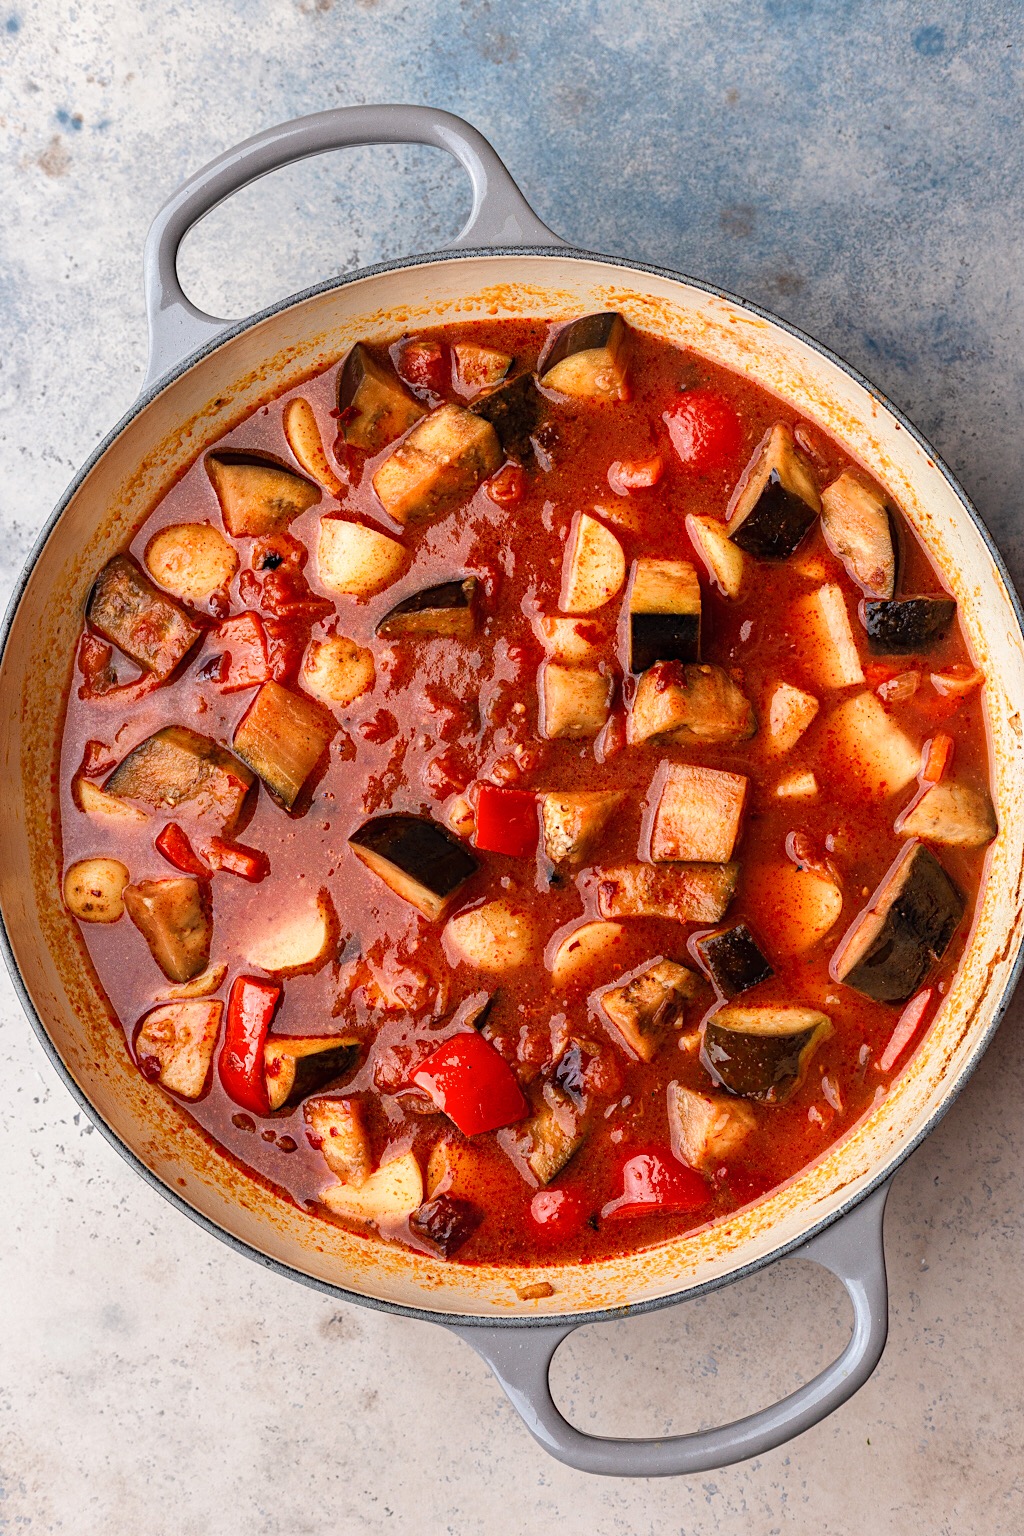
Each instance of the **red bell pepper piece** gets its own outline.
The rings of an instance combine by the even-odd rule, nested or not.
[[[743,442],[743,425],[730,400],[712,389],[694,388],[684,392],[663,417],[677,457],[684,466],[698,473],[706,473],[726,469],[734,462]]]
[[[664,461],[659,453],[646,460],[615,461],[610,465],[607,475],[609,486],[618,495],[626,495],[630,490],[653,487],[661,480],[664,469]]]
[[[210,870],[206,863],[197,855],[183,829],[177,823],[167,823],[155,839],[155,845],[159,852],[176,868],[187,874],[203,878],[209,878]]]
[[[516,1077],[507,1063],[483,1037],[474,1031],[455,1035],[438,1047],[422,1062],[412,1078],[414,1084],[426,1092],[437,1106],[451,1118],[460,1131],[469,1136],[503,1127],[526,1117],[528,1107]]]
[[[655,1147],[629,1155],[622,1168],[623,1194],[602,1209],[602,1219],[615,1220],[647,1214],[657,1211],[663,1214],[684,1213],[698,1209],[709,1201],[710,1192],[705,1180],[693,1169],[680,1163],[669,1153]]]
[[[923,763],[920,777],[923,784],[933,785],[939,783],[947,770],[953,752],[954,742],[947,734],[939,732],[926,743],[923,755]]]
[[[260,617],[253,612],[246,612],[227,620],[219,626],[212,637],[213,643],[224,648],[217,683],[222,692],[231,692],[258,686],[271,678],[265,630]]]
[[[225,1037],[218,1061],[218,1074],[226,1093],[237,1104],[259,1116],[267,1116],[271,1113],[265,1075],[264,1048],[271,1021],[282,991],[279,985],[263,979],[240,976],[233,982],[229,996]]]
[[[530,1216],[536,1230],[535,1235],[541,1242],[554,1244],[576,1235],[582,1228],[587,1216],[587,1209],[577,1193],[561,1188],[539,1190],[531,1202]]]
[[[484,784],[477,790],[475,845],[481,850],[506,854],[518,857],[530,857],[536,854],[539,840],[539,827],[536,795],[531,792]]]
[[[215,836],[210,838],[206,848],[207,856],[214,870],[228,872],[254,883],[260,882],[270,871],[270,861],[265,852],[244,845],[231,843]]]

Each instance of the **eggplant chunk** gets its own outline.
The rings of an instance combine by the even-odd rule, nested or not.
[[[291,809],[329,744],[337,728],[334,720],[314,702],[285,688],[274,680],[262,685],[236,729],[233,741],[235,752],[259,777],[287,809]]]
[[[869,596],[881,599],[891,599],[895,590],[896,560],[891,518],[884,500],[874,489],[867,486],[853,473],[846,471],[821,492],[822,528],[828,546],[842,562],[849,576],[859,584]]]
[[[150,1011],[143,1018],[135,1039],[135,1056],[144,1075],[159,1082],[161,1086],[183,1098],[193,1101],[201,1097],[206,1085],[223,1012],[221,1001],[193,1001],[181,1000],[167,1003]]]
[[[774,971],[746,923],[740,922],[727,929],[701,935],[693,941],[693,948],[701,965],[719,992],[726,998],[732,998],[770,978]]]
[[[495,428],[480,415],[453,404],[445,404],[421,420],[373,475],[373,487],[386,512],[398,523],[435,516],[468,497],[502,462],[503,452]]]
[[[988,793],[954,781],[942,781],[925,789],[897,819],[895,829],[899,834],[953,846],[979,848],[992,841],[998,833],[998,825],[991,799]]]
[[[476,625],[477,577],[467,577],[439,584],[415,593],[399,602],[376,625],[375,634],[387,639],[424,636],[467,638],[473,634]]]
[[[674,1154],[683,1162],[700,1171],[711,1171],[736,1152],[755,1128],[757,1119],[749,1106],[726,1095],[695,1092],[674,1081],[667,1086],[667,1109],[671,1143]]]
[[[544,853],[556,868],[580,864],[597,842],[615,811],[625,798],[625,791],[574,791],[544,794],[541,803]]]
[[[504,383],[473,402],[471,411],[493,426],[504,453],[527,465],[533,459],[532,435],[537,427],[541,401],[532,374],[524,373]]]
[[[903,1003],[917,990],[932,966],[945,952],[966,910],[965,899],[934,854],[922,843],[916,841],[906,845],[844,937],[830,964],[832,977],[882,1003]]]
[[[709,573],[723,595],[731,599],[739,597],[745,580],[747,563],[744,553],[729,537],[726,526],[717,519],[689,514],[686,519],[686,530]]]
[[[377,363],[362,343],[357,343],[350,351],[339,373],[338,388],[338,406],[344,426],[343,433],[347,443],[375,454],[414,425],[425,413],[424,409],[407,391],[395,374]]]
[[[189,876],[147,881],[127,886],[123,893],[124,905],[132,922],[143,935],[157,964],[170,981],[179,983],[187,982],[205,970],[208,965],[212,935],[212,910],[209,883]]]
[[[758,727],[750,700],[723,669],[713,664],[684,664],[677,662],[659,662],[640,677],[630,710],[628,729],[629,743],[636,744],[655,738],[686,744],[731,744],[752,738]]]
[[[871,651],[884,654],[908,654],[928,649],[944,637],[956,614],[957,603],[951,597],[929,596],[886,601],[866,600],[863,605],[863,619]]]
[[[323,1096],[308,1099],[304,1106],[303,1115],[308,1139],[315,1149],[320,1150],[330,1171],[350,1186],[360,1187],[370,1178],[372,1165],[361,1100]],[[272,1083],[268,1077],[268,1089],[273,1093]]]
[[[697,979],[693,972],[671,960],[661,960],[599,995],[600,1007],[628,1048],[642,1061],[651,1062],[671,1027],[681,1021],[686,1003],[695,995]]]
[[[347,839],[354,854],[392,890],[431,920],[440,918],[460,887],[479,866],[471,852],[444,828],[426,816],[393,813],[372,818]]]
[[[271,1111],[293,1107],[337,1078],[350,1073],[360,1056],[360,1042],[355,1037],[338,1035],[309,1037],[279,1035],[269,1037],[264,1048],[265,1077]]]
[[[549,1184],[565,1167],[583,1143],[585,1132],[580,1111],[568,1096],[550,1083],[545,1085],[541,1104],[530,1118],[508,1134],[507,1140],[515,1149],[535,1180],[542,1186]]]
[[[362,1182],[346,1181],[329,1187],[319,1197],[331,1213],[350,1219],[379,1226],[395,1226],[412,1215],[423,1202],[423,1182],[421,1169],[415,1154],[410,1149],[380,1167]]]
[[[790,556],[809,530],[821,508],[820,498],[809,463],[796,448],[790,428],[779,422],[769,431],[742,477],[730,510],[728,536],[744,551],[760,558],[781,559]]]
[[[292,892],[289,904],[283,912],[261,901],[250,916],[255,930],[250,934],[245,945],[245,962],[278,977],[316,973],[337,955],[339,947],[339,923],[332,899],[325,888],[314,899]]]
[[[745,1007],[729,1005],[711,1015],[704,1027],[700,1059],[714,1080],[736,1095],[772,1103],[781,1102],[794,1093],[816,1048],[833,1033],[830,1018],[819,1010],[804,1006],[768,1007]]]
[[[725,771],[684,764],[669,764],[659,776],[661,781],[651,835],[651,857],[655,862],[678,861],[694,863],[725,864],[731,858],[738,838],[748,787],[747,777]]]
[[[698,662],[700,657],[701,625],[701,591],[695,567],[688,561],[645,558],[635,561],[629,601],[629,665],[632,672],[644,672],[659,661]]]
[[[212,739],[182,726],[166,726],[136,746],[111,773],[102,787],[107,795],[139,801],[155,809],[175,810],[183,806],[227,836],[235,829],[245,797],[255,780],[248,767]]]
[[[660,917],[681,922],[713,923],[720,920],[734,894],[739,872],[738,863],[716,864],[704,863],[661,865],[634,863],[599,871],[598,898],[600,915],[605,918]]]
[[[615,535],[599,521],[586,513],[581,513],[577,520],[565,558],[560,606],[563,612],[574,615],[590,613],[602,607],[618,593],[625,579],[626,565],[622,547]]]
[[[920,769],[920,749],[893,720],[875,694],[866,691],[846,700],[828,719],[825,733],[827,760],[843,764],[844,773],[849,783],[872,796],[887,796],[903,789],[915,779]]]
[[[595,670],[583,668],[567,668],[549,661],[541,667],[542,733],[545,738],[586,738],[596,736],[606,723],[609,716],[614,679]]]
[[[468,395],[491,389],[505,379],[512,366],[513,358],[510,354],[473,343],[455,343],[452,348],[456,380],[460,391]]]
[[[202,632],[175,600],[159,590],[128,555],[117,555],[107,562],[96,578],[87,601],[86,617],[90,626],[146,671],[160,678],[168,677],[194,646]]]
[[[222,451],[206,455],[206,469],[217,494],[227,532],[233,536],[261,537],[280,530],[320,500],[322,494],[319,486],[264,456],[239,452]]]
[[[559,330],[540,363],[540,376],[542,385],[574,398],[615,401],[628,399],[627,368],[627,328],[620,314],[608,312],[581,317]]]
[[[410,1233],[446,1259],[461,1248],[483,1222],[485,1213],[471,1201],[446,1194],[442,1194],[425,1202],[409,1218]]]

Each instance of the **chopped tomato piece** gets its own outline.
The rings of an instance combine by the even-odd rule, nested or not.
[[[441,343],[434,341],[414,341],[403,344],[399,351],[395,369],[416,395],[443,395],[450,381],[451,371],[447,350]]]
[[[664,419],[674,449],[681,464],[698,473],[708,473],[726,469],[733,464],[743,443],[743,427],[738,414],[728,399],[715,391],[704,388],[694,388],[683,393],[665,414]]]
[[[604,1220],[617,1220],[658,1211],[665,1214],[684,1213],[698,1209],[710,1199],[710,1192],[705,1180],[693,1169],[678,1162],[669,1152],[655,1148],[630,1154],[622,1168],[623,1193],[603,1208],[601,1215]]]
[[[607,477],[610,488],[617,494],[625,496],[630,490],[654,487],[663,478],[664,462],[661,454],[657,454],[646,460],[616,461],[610,465]]]
[[[954,742],[947,734],[939,732],[925,744],[921,774],[921,781],[932,785],[940,782],[948,768],[952,755]]]
[[[203,878],[210,876],[210,869],[195,852],[186,834],[177,823],[167,823],[155,839],[155,845],[159,852],[176,868],[184,873]]]
[[[582,1228],[587,1216],[587,1208],[578,1194],[569,1190],[557,1188],[547,1188],[537,1192],[531,1203],[530,1216],[536,1230],[535,1235],[545,1243],[557,1243],[576,1235]]]
[[[539,841],[539,826],[536,795],[531,792],[483,784],[476,793],[476,822],[475,845],[481,850],[506,854],[516,857],[532,857],[536,853]]]
[[[218,1061],[218,1073],[224,1090],[235,1103],[257,1115],[266,1116],[271,1113],[265,1073],[264,1048],[271,1021],[282,992],[280,985],[258,978],[239,976],[233,982],[229,996],[225,1037]]]
[[[413,1075],[412,1082],[426,1092],[437,1106],[450,1117],[463,1134],[471,1136],[512,1124],[526,1117],[528,1106],[513,1071],[493,1047],[477,1032],[466,1032],[451,1037],[426,1058]]]
[[[214,644],[224,647],[219,672],[215,679],[222,692],[233,692],[260,685],[271,678],[265,630],[260,617],[253,612],[245,612],[220,624],[213,636]]]
[[[525,473],[521,466],[508,461],[499,471],[485,483],[485,492],[497,504],[504,507],[513,507],[519,503],[525,491],[526,481]]]
[[[927,988],[913,998],[905,1007],[898,1021],[878,1063],[879,1069],[884,1072],[891,1071],[910,1043],[921,1024],[932,1000],[933,988]]]
[[[270,871],[270,861],[265,852],[243,845],[228,842],[218,837],[211,837],[206,848],[207,856],[213,869],[234,874],[253,883],[259,883]]]
[[[289,683],[297,676],[307,641],[307,632],[293,621],[282,619],[265,619],[264,624],[270,673],[273,680],[283,684]]]

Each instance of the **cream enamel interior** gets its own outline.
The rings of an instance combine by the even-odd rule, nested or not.
[[[357,1293],[416,1309],[468,1315],[548,1316],[627,1306],[714,1283],[792,1243],[855,1198],[917,1137],[956,1089],[981,1051],[1011,975],[1021,940],[1024,804],[1017,790],[1024,709],[1024,642],[1010,595],[976,525],[939,469],[882,403],[840,368],[777,325],[685,283],[605,261],[556,255],[496,255],[423,262],[361,278],[292,304],[227,341],[169,385],[121,431],[87,475],[48,538],[23,592],[0,670],[0,837],[4,851],[0,905],[25,986],[65,1066],[106,1123],[161,1181],[221,1229],[298,1272]],[[214,1154],[200,1131],[132,1066],[76,931],[59,900],[53,793],[61,726],[59,702],[68,680],[86,592],[101,563],[128,539],[156,500],[193,457],[264,398],[339,358],[358,337],[387,338],[411,325],[494,315],[570,316],[605,307],[620,309],[631,323],[688,346],[756,379],[838,437],[890,491],[922,536],[956,598],[977,662],[985,669],[1000,834],[991,851],[983,900],[965,963],[922,1049],[872,1113],[819,1163],[763,1202],[709,1229],[636,1256],[593,1265],[523,1270],[451,1267],[351,1235],[297,1210]],[[541,1279],[551,1282],[551,1296],[523,1302],[517,1292]]]

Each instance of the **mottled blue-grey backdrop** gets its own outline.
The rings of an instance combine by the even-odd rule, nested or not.
[[[145,359],[139,252],[154,209],[198,165],[266,124],[333,105],[380,100],[436,103],[470,118],[492,140],[541,216],[572,242],[677,268],[759,301],[844,354],[908,412],[954,468],[1024,579],[1018,505],[1022,470],[1022,6],[1018,1],[792,0],[22,0],[0,0],[0,597],[72,471],[137,393]],[[128,1172],[76,1112],[39,1057],[9,987],[0,996],[4,1105],[0,1120],[0,1271],[5,1323],[0,1365],[0,1529],[134,1536],[386,1530],[508,1536],[555,1521],[566,1534],[680,1532],[1019,1536],[1024,1524],[1021,1446],[1022,1067],[1016,1008],[966,1094],[896,1182],[887,1233],[894,1297],[892,1341],[880,1373],[845,1411],[792,1446],[749,1465],[682,1484],[596,1484],[547,1462],[530,1444],[469,1352],[424,1327],[332,1305],[247,1265],[192,1229]],[[556,1370],[560,1395],[590,1428],[665,1431],[749,1409],[800,1380],[840,1346],[844,1306],[817,1272],[791,1266],[670,1316],[599,1330],[568,1347]],[[184,245],[180,270],[192,298],[213,311],[235,316],[340,269],[443,242],[466,216],[468,192],[452,162],[427,150],[372,150],[336,155],[274,176],[217,211]]]

